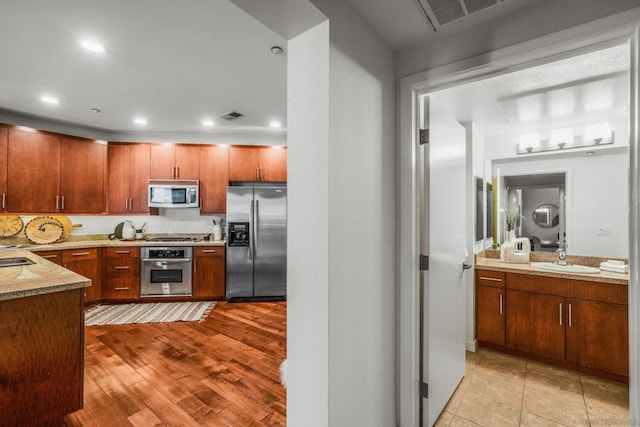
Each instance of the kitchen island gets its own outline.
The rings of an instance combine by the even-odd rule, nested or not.
[[[12,259],[23,260],[23,265],[0,267],[0,418],[2,426],[22,426],[26,425],[55,426],[63,425],[64,416],[82,408],[83,388],[84,317],[83,310],[83,289],[91,284],[88,279],[25,250],[0,250],[0,262]]]

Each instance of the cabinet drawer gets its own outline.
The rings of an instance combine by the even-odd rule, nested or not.
[[[63,264],[63,260],[62,257],[63,255],[61,250],[53,250],[49,251],[36,251],[33,253],[43,258],[56,264],[61,265]]]
[[[505,273],[496,271],[486,270],[476,270],[476,283],[477,285],[501,288],[505,288]]]
[[[198,257],[205,256],[212,256],[225,257],[225,246],[215,246],[213,247],[194,247],[194,256]]]
[[[116,248],[104,248],[106,258],[140,258],[140,249],[136,247],[137,248],[131,247],[120,247]]]
[[[98,249],[94,248],[88,249],[64,250],[62,254],[62,259],[65,264],[69,262],[81,260],[89,260],[98,259]]]
[[[129,262],[127,260],[123,260],[120,262],[116,261],[108,260],[105,267],[107,278],[120,278],[132,277],[139,278],[139,265],[137,261]]]

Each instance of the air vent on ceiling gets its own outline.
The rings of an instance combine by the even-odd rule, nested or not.
[[[447,24],[455,22],[461,19],[474,14],[506,3],[510,3],[513,0],[417,0],[428,20],[433,30],[435,31]]]
[[[224,119],[230,121],[235,120],[244,116],[245,115],[234,111],[231,112],[226,114],[221,117]]]

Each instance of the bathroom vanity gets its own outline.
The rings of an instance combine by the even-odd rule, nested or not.
[[[628,352],[628,280],[625,274],[603,272],[598,274],[582,275],[533,270],[529,264],[507,264],[493,259],[481,259],[476,264],[475,286],[476,304],[476,338],[479,345],[514,354],[525,356],[623,382],[628,382],[629,373]]]

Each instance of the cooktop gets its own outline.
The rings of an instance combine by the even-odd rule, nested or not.
[[[201,240],[196,238],[188,237],[153,237],[155,238],[150,238],[145,241],[149,242],[195,242]]]

